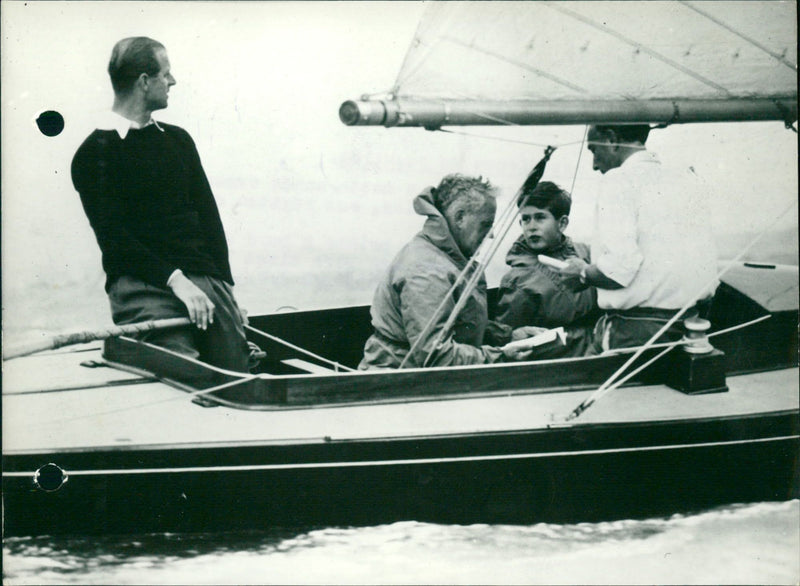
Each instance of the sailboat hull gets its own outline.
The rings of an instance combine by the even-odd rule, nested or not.
[[[377,524],[401,520],[471,523],[574,522],[673,514],[730,503],[798,499],[800,441],[797,332],[797,268],[771,265],[742,266],[730,272],[716,294],[710,317],[719,336],[711,338],[724,359],[714,360],[725,382],[694,393],[675,385],[670,355],[595,402],[577,418],[566,420],[627,358],[626,353],[584,358],[375,372],[352,372],[370,329],[366,306],[255,316],[253,338],[268,352],[260,373],[249,376],[224,371],[125,337],[106,344],[51,351],[3,363],[3,510],[5,535],[212,531],[288,526]],[[730,331],[732,326],[756,319],[756,324]]]
[[[407,519],[438,522],[487,523],[573,522],[661,515],[735,502],[783,500],[798,497],[798,419],[796,410],[750,416],[662,422],[592,425],[524,431],[339,441],[332,439],[293,445],[171,446],[143,449],[13,455],[4,460],[5,535],[233,530],[321,524],[375,524]],[[56,492],[36,490],[29,474],[8,477],[9,472],[33,470],[50,461],[58,462],[69,478]]]

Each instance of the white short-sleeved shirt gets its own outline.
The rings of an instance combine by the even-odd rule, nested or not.
[[[619,167],[608,171],[603,178],[597,200],[594,235],[591,247],[592,262],[607,276],[624,286],[619,290],[598,289],[598,305],[603,309],[629,309],[635,307],[646,307],[677,310],[692,302],[711,296],[718,285],[716,248],[711,230],[708,189],[692,169],[672,169],[663,165],[655,154],[645,150],[631,156]]]

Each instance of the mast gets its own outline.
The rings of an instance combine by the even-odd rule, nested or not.
[[[426,100],[420,99],[348,100],[340,106],[339,117],[344,124],[350,126],[421,127],[429,129],[437,129],[443,126],[488,125],[556,125],[618,123],[686,123],[764,121],[775,120],[790,124],[797,120],[797,99],[793,96],[776,98],[698,99],[692,100],[681,99],[633,100],[555,100],[551,101],[531,100],[458,100],[446,99]]]

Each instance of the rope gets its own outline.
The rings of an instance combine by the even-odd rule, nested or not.
[[[690,343],[687,339],[678,341],[651,345],[650,348],[661,347],[665,347],[662,351],[607,388],[603,394],[595,398],[595,400],[623,385],[626,382],[634,376],[658,360],[673,348],[682,345]],[[759,318],[722,330],[710,334],[706,337],[711,337],[731,332],[754,324],[769,319],[772,315],[766,315]]]
[[[47,350],[57,349],[65,346],[86,343],[118,336],[136,334],[142,332],[191,325],[190,319],[186,317],[179,317],[115,326],[93,331],[84,331],[67,334],[57,335],[47,339],[26,344],[10,349],[3,354],[3,361]]]
[[[595,400],[623,385],[626,382],[634,376],[655,362],[676,346],[690,344],[689,340],[682,339],[678,341],[651,345],[650,348],[665,347],[662,351],[607,388],[603,394],[598,396]],[[766,315],[761,317],[708,335],[707,337],[712,337],[741,329],[770,318],[772,315]]]
[[[771,318],[771,313],[758,318],[732,326],[728,328],[710,333],[705,337],[709,338],[730,333],[737,330],[742,329]],[[664,347],[671,348],[680,345],[692,343],[688,340],[683,339],[671,342],[655,343],[649,346],[649,349]],[[602,356],[606,356],[638,350],[642,346],[636,346],[632,347],[620,348],[611,349],[602,353]]]
[[[332,361],[305,349],[280,338],[257,329],[249,325],[245,325],[245,328],[252,332],[259,334],[273,341],[281,344],[315,359],[333,366],[337,372],[341,369],[346,371],[353,372],[356,370],[338,363],[339,362]]]
[[[38,422],[41,424],[49,424],[60,423],[125,412],[134,409],[143,408],[168,403],[175,401],[182,401],[188,397],[192,398],[200,396],[236,386],[259,378],[259,375],[251,375],[242,376],[242,378],[205,389],[194,391],[160,400],[137,404],[110,410],[97,412],[68,418],[57,419]]]
[[[541,148],[545,148],[548,146],[554,146],[557,148],[579,145],[583,144],[585,140],[565,142],[566,143],[552,143],[548,144],[544,143],[538,143],[522,140],[511,139],[484,135],[448,129],[438,128],[437,131],[445,133],[460,135],[472,138],[519,144]],[[506,120],[504,124],[513,125],[513,123]],[[471,112],[469,113],[480,115],[478,112]]]
[[[236,386],[259,378],[258,374],[250,374],[233,381],[216,386],[161,400],[138,404],[115,409],[79,416],[40,422],[44,424],[59,423],[113,414],[170,402],[184,400],[187,396],[193,398]],[[274,341],[285,345],[290,348],[333,366],[337,371],[340,369],[353,372],[353,369],[329,360],[282,339],[245,324],[245,328],[253,332],[264,336]],[[151,326],[143,329],[153,329]],[[185,318],[175,318],[181,320]]]

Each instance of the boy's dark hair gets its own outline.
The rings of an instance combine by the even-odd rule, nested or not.
[[[644,145],[648,137],[651,127],[646,124],[627,124],[623,125],[597,125],[594,127],[601,136],[610,137],[612,131],[616,137],[616,142],[625,143],[634,143],[638,142]]]
[[[124,95],[130,92],[139,76],[144,73],[150,76],[156,76],[160,70],[160,65],[156,57],[156,51],[165,48],[161,43],[147,37],[130,37],[121,40],[114,45],[108,67],[108,71],[115,93]]]
[[[526,192],[521,193],[517,200],[517,206],[519,207],[523,204],[533,206],[550,211],[556,219],[569,214],[571,209],[571,195],[554,183],[547,181],[540,181],[535,188],[526,193]]]

